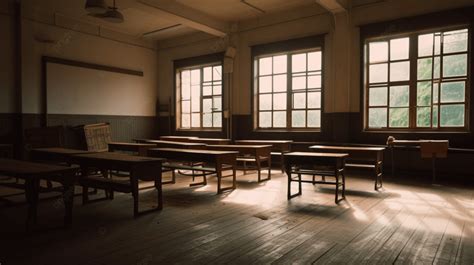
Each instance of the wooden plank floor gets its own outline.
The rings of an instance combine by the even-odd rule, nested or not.
[[[347,200],[338,205],[334,204],[333,186],[303,184],[303,195],[286,201],[286,178],[275,169],[272,181],[257,184],[255,174],[242,175],[239,171],[237,190],[217,196],[215,177],[209,177],[209,185],[205,187],[189,187],[190,177],[179,177],[177,184],[164,186],[164,196],[165,202],[163,211],[133,219],[131,195],[117,194],[115,200],[107,200],[83,206],[79,196],[75,201],[73,226],[68,229],[57,228],[62,222],[63,206],[59,198],[42,199],[39,209],[39,227],[32,233],[27,234],[24,229],[26,210],[23,195],[8,196],[8,200],[20,202],[12,206],[0,201],[0,264],[88,264],[92,265],[107,264],[366,264],[405,264],[409,263],[464,264],[474,265],[474,190],[470,187],[434,186],[422,183],[404,184],[386,181],[382,192],[373,191],[373,180],[362,177],[347,176]],[[154,206],[155,190],[142,190],[141,195],[141,207]],[[0,194],[7,194],[8,190],[2,189]],[[94,196],[104,196],[100,193]]]

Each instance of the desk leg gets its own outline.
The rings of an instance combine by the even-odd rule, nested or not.
[[[63,199],[65,208],[64,225],[67,226],[71,224],[72,222],[72,214],[74,195],[74,183],[72,182],[67,182],[63,183]]]
[[[157,196],[158,204],[157,209],[161,210],[163,207],[163,199],[162,180],[162,173],[161,166],[155,171],[157,171],[157,175],[155,178],[155,187],[157,191]]]
[[[280,161],[281,165],[281,172],[284,173],[285,173],[285,163],[284,154],[282,150],[281,155]],[[271,154],[270,155],[271,157]]]
[[[271,180],[271,162],[272,164],[271,153],[270,155],[269,153],[267,162],[268,164],[268,180]]]
[[[260,158],[258,152],[255,157],[257,170],[258,182],[259,182],[263,181],[261,179],[261,163]]]
[[[36,224],[37,222],[37,206],[38,202],[39,186],[40,180],[37,178],[33,177],[31,178],[27,178],[25,181],[25,193],[26,199],[28,203],[28,212],[26,226],[27,232],[30,228],[31,224]]]
[[[132,186],[133,204],[134,217],[137,217],[139,214],[139,196],[138,181],[138,177],[135,172],[131,172],[130,175],[130,182]]]
[[[392,179],[395,175],[395,170],[394,155],[394,150],[393,146],[390,147],[391,155],[391,173]]]
[[[436,181],[436,158],[433,154],[432,161],[432,183],[433,185]]]

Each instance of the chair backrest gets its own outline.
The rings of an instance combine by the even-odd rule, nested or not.
[[[84,130],[85,139],[88,151],[100,152],[104,152],[108,151],[108,143],[111,142],[111,133],[110,124],[106,123],[101,123],[97,124],[91,124],[83,126]]]
[[[448,150],[449,142],[448,140],[436,140],[432,141],[421,141],[420,143],[421,155],[422,158],[434,158],[432,157],[441,158],[446,158]]]

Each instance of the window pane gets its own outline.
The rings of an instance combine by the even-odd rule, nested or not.
[[[467,51],[468,41],[468,33],[467,29],[463,29],[465,30],[461,30],[446,32],[444,33],[443,48],[443,52],[446,53],[460,52]]]
[[[465,76],[467,73],[467,56],[466,54],[463,54],[459,55],[443,56],[443,77],[460,76]]]
[[[272,73],[272,57],[266,57],[268,58],[263,58],[259,59],[259,75],[267,75]]]
[[[275,111],[273,114],[273,127],[277,127],[280,128],[285,127],[287,126],[286,121],[286,112],[284,111]]]
[[[388,72],[388,65],[386,64],[377,64],[375,65],[370,65],[369,72],[369,81],[370,83],[387,82]]]
[[[308,108],[321,108],[321,92],[311,92],[309,93],[308,94]]]
[[[212,127],[212,113],[204,113],[203,116],[203,127]]]
[[[298,54],[292,55],[292,72],[299,72],[306,71],[306,53],[302,53],[304,54]]]
[[[192,105],[192,112],[200,112],[200,102],[199,93],[196,97],[193,92]]]
[[[312,53],[308,53],[308,71],[317,71],[322,69],[322,61],[321,57],[322,53],[320,52],[310,52]]]
[[[432,93],[431,81],[426,81],[428,82],[418,82],[417,87],[417,106],[430,106],[431,104],[431,91]]]
[[[439,84],[437,83],[433,83],[433,103],[435,104],[439,103],[438,94],[439,94],[438,87],[439,89]]]
[[[440,58],[439,56],[434,58],[434,70],[433,77],[435,78],[439,78],[440,76]]]
[[[273,76],[273,85],[274,83],[273,90],[275,92],[285,92],[287,89],[287,75],[285,74],[281,75],[277,75]]]
[[[392,63],[390,65],[390,81],[402,81],[409,80],[410,74],[410,66],[408,61],[404,62]]]
[[[182,113],[190,113],[190,101],[182,101],[181,105],[182,107]]]
[[[212,87],[210,86],[203,86],[203,95],[206,96],[212,95]]]
[[[272,78],[271,76],[267,76],[265,77],[260,77],[259,80],[259,91],[260,93],[271,92],[272,90]]]
[[[181,81],[182,85],[185,85],[190,86],[190,81],[191,83],[190,76],[190,72],[189,70],[185,70],[181,72]]]
[[[203,113],[208,113],[212,112],[212,100],[209,98],[205,98],[207,99],[203,99]]]
[[[307,114],[308,116],[308,122],[307,126],[310,127],[314,127],[318,128],[320,127],[321,119],[321,111],[319,110],[309,110]]]
[[[272,98],[271,94],[264,94],[259,96],[259,110],[271,110],[272,108],[271,100]]]
[[[368,116],[369,122],[369,127],[374,128],[379,128],[386,127],[387,125],[387,109],[385,108],[370,108],[369,111],[369,118]]]
[[[214,66],[213,69],[213,79],[214,81],[218,81],[222,79],[222,68],[219,64],[219,66]]]
[[[222,125],[222,113],[220,112],[216,112],[218,113],[213,113],[213,127],[221,127]]]
[[[309,75],[308,78],[308,88],[321,88],[321,75]]]
[[[417,76],[419,81],[420,80],[432,79],[432,58],[428,58],[424,59],[418,59]]]
[[[417,127],[430,127],[431,125],[431,107],[418,107],[417,110]]]
[[[402,38],[398,39],[395,39],[390,41],[390,60],[395,60],[408,59],[409,55],[409,38]]]
[[[272,112],[260,112],[259,115],[259,127],[262,128],[267,128],[271,127]]]
[[[181,114],[181,126],[184,128],[189,128],[190,126],[190,114]]]
[[[424,34],[426,35],[422,35],[418,36],[418,56],[420,57],[425,56],[429,56],[433,54],[433,35],[435,34]]]
[[[441,46],[441,38],[440,33],[436,33],[438,34],[435,34],[435,42],[434,53],[435,55],[439,55],[440,54]]]
[[[294,93],[293,96],[293,108],[295,109],[299,109],[306,108],[306,93]]]
[[[390,127],[408,127],[409,113],[409,112],[408,108],[390,108],[389,121],[390,119]]]
[[[305,112],[307,111],[292,111],[292,127],[305,127],[306,122],[305,119]]]
[[[285,93],[276,93],[278,94],[273,94],[273,109],[276,110],[285,110],[287,105],[287,101],[286,103],[287,98],[287,94]]]
[[[432,121],[433,125],[433,128],[437,128],[438,126],[438,106],[433,106],[433,115],[432,113],[433,117],[432,115],[433,123]]]
[[[207,67],[203,68],[203,74],[204,82],[212,81],[212,67]]]
[[[213,100],[213,111],[221,111],[222,109],[222,97],[214,97]]]
[[[441,97],[440,99],[442,103],[453,102],[464,102],[465,98],[465,83],[463,82],[450,82],[448,83],[442,83],[441,86]]]
[[[392,107],[404,107],[409,105],[409,87],[407,86],[392,86],[394,87],[390,87],[390,104],[388,104]]]
[[[371,87],[373,88],[369,88],[369,106],[386,106],[387,104],[387,100],[388,96],[387,87]]]
[[[388,42],[371,42],[369,45],[369,56],[370,54],[369,61],[370,63],[379,62],[383,62],[388,61]]]
[[[282,56],[277,56],[273,57],[273,73],[275,74],[282,73],[286,73],[287,71],[287,55],[280,55]]]
[[[192,125],[190,126],[195,127],[200,127],[200,113],[194,113],[196,114],[192,114]]]
[[[292,90],[294,90],[305,89],[306,87],[306,78],[307,77],[303,76],[292,77]]]
[[[183,100],[187,100],[190,99],[191,93],[191,87],[188,85],[183,85],[181,89],[181,97]]]
[[[192,70],[191,73],[191,85],[200,85],[201,82],[200,69],[195,69],[197,70]]]
[[[214,86],[213,87],[213,95],[218,95],[222,94],[222,86],[218,85]]]
[[[458,105],[442,105],[440,111],[440,126],[443,127],[460,127],[464,126],[464,107],[463,103]]]

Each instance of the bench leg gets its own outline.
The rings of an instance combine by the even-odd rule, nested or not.
[[[37,222],[37,209],[39,190],[39,179],[35,178],[30,178],[32,179],[27,179],[25,182],[25,194],[28,204],[28,212],[26,224],[26,230],[29,231],[31,224],[36,224]]]
[[[133,205],[133,209],[134,217],[137,217],[139,214],[139,195],[138,182],[138,178],[131,173],[130,181],[132,186]]]
[[[155,176],[155,187],[157,191],[157,204],[158,202],[157,208],[158,210],[162,210],[163,206],[163,198],[162,181],[162,173],[160,169],[156,178]]]
[[[65,208],[64,225],[67,226],[71,224],[72,222],[72,213],[74,194],[74,184],[72,183],[66,183],[62,185],[64,186],[63,193],[63,200]]]
[[[289,171],[287,172],[288,178],[288,184],[287,199],[289,200],[293,198],[302,194],[302,189],[301,174],[298,174],[298,192],[295,194],[291,194],[291,182],[294,181],[291,176],[292,175],[291,171]]]

